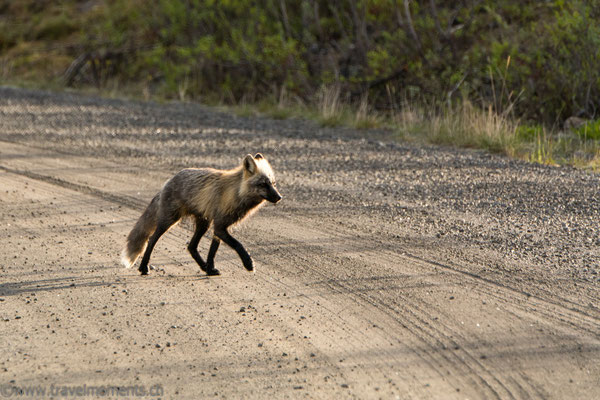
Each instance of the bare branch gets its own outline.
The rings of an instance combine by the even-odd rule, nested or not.
[[[286,7],[285,0],[281,0],[279,1],[280,7],[280,9],[282,17],[282,22],[284,29],[285,34],[285,38],[286,40],[291,38],[291,33],[287,12]]]
[[[422,48],[420,41],[414,28],[410,11],[410,0],[404,0],[404,8],[406,20],[408,26],[409,32],[415,42],[416,46],[420,52]]]
[[[435,4],[435,0],[430,0],[429,3],[432,15],[432,17],[434,21],[436,29],[441,36],[445,38],[447,37],[447,32],[443,31],[440,24],[436,6]]]

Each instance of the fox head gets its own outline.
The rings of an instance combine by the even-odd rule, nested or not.
[[[278,203],[282,198],[275,186],[275,178],[271,167],[267,160],[258,152],[254,157],[250,154],[246,155],[243,161],[243,165],[246,188],[246,195],[259,197],[272,203]]]

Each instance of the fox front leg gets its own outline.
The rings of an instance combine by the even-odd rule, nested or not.
[[[220,244],[220,239],[215,236],[212,241],[207,258],[206,269],[203,269],[209,276],[220,275],[220,273],[214,266],[214,260],[215,256]]]
[[[222,227],[215,227],[215,235],[224,242],[236,251],[242,261],[244,266],[248,271],[254,271],[253,261],[252,259],[241,243],[231,236],[227,231],[227,229],[221,226]]]

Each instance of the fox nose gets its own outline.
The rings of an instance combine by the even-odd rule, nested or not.
[[[275,204],[276,203],[278,203],[282,198],[282,197],[278,191],[273,187],[270,191],[268,198],[269,201]]]

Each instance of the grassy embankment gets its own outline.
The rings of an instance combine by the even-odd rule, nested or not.
[[[224,106],[241,115],[265,115],[275,118],[310,118],[325,126],[347,125],[360,129],[385,128],[397,133],[398,139],[482,149],[540,163],[572,165],[595,170],[600,167],[600,123],[594,117],[600,91],[600,74],[598,70],[600,35],[598,8],[586,2],[478,2],[447,6],[435,1],[427,3],[376,0],[332,6],[329,1],[263,1],[258,5],[246,0],[216,3],[192,0],[162,0],[156,3],[139,0],[66,0],[59,2],[29,0],[0,2],[0,83],[60,90],[65,89],[65,72],[78,56],[90,53],[90,57],[72,77],[69,87],[110,96],[134,97],[161,101],[179,99]],[[575,114],[588,121],[578,126],[565,126],[564,121]]]

